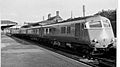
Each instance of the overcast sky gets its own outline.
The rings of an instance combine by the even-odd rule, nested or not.
[[[55,13],[57,10],[60,11],[60,16],[64,19],[70,18],[71,10],[73,14],[73,17],[77,17],[82,16],[82,5],[85,5],[86,13],[86,15],[91,15],[97,13],[97,12],[102,10],[103,8],[104,10],[111,9],[116,9],[117,7],[117,0],[1,0],[1,7],[2,5],[1,14],[1,19],[7,19],[9,20],[18,22],[19,24],[23,24],[25,22],[32,22],[41,21],[44,15],[45,19],[47,19],[48,12],[49,13],[51,13],[51,16],[55,16]]]

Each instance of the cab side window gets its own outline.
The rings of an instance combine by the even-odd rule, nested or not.
[[[50,29],[49,28],[45,28],[44,30],[44,34],[49,34],[50,33]]]

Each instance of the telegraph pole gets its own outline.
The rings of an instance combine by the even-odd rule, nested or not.
[[[72,18],[73,14],[72,16],[72,10],[71,13],[71,20],[73,17]]]
[[[83,17],[85,17],[85,5],[83,5]]]

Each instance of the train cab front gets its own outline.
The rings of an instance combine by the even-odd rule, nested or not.
[[[86,24],[88,31],[89,38],[90,42],[90,47],[91,45],[94,49],[94,51],[101,51],[102,49],[102,51],[106,50],[106,49],[111,47],[112,45],[113,47],[114,40],[114,36],[113,32],[112,27],[109,20],[107,18],[103,17],[101,19],[88,22]]]

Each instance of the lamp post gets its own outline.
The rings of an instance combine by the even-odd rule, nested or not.
[[[41,34],[40,34],[42,38],[42,35],[43,29],[41,24],[39,22],[39,24],[41,28],[39,30],[41,29]]]

